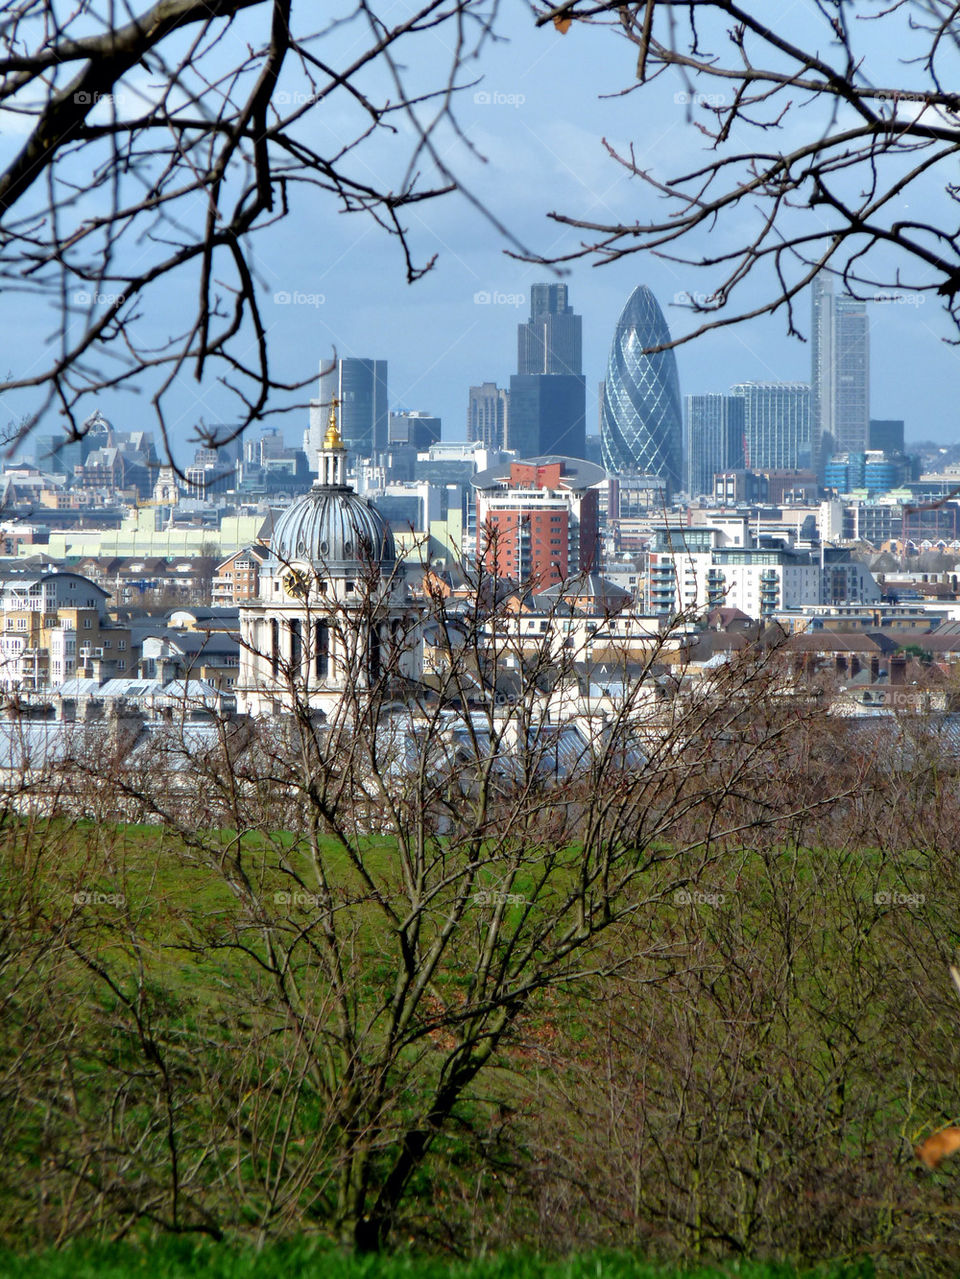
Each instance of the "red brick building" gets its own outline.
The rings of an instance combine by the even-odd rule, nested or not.
[[[600,547],[599,528],[599,496],[596,485],[607,480],[602,467],[577,459],[549,456],[509,463],[477,475],[473,482],[477,492],[477,555],[488,571],[532,586],[536,592],[598,567]]]

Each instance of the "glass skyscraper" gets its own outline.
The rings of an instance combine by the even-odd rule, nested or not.
[[[811,448],[813,464],[822,477],[827,460],[834,451],[861,452],[867,448],[869,441],[869,320],[865,303],[847,294],[834,296],[832,277],[822,272],[813,280],[811,322]]]
[[[701,394],[685,396],[685,489],[691,497],[713,493],[715,473],[742,469],[744,465],[744,397],[719,394]]]
[[[511,376],[506,427],[507,448],[516,451],[520,458],[554,454],[583,459],[585,451],[585,382],[582,372],[582,319],[569,304],[566,284],[536,284],[531,287],[531,311],[529,319],[518,326],[518,373]]]
[[[387,448],[388,440],[388,410],[387,361],[350,357],[340,359],[329,369],[321,373],[318,400],[311,400],[308,456],[313,470],[317,465],[317,451],[322,445],[329,417],[331,400],[336,397],[340,404],[338,416],[343,443],[354,457],[374,458]]]
[[[682,486],[682,412],[676,361],[672,349],[644,355],[645,349],[671,340],[669,330],[660,308],[648,286],[638,286],[627,301],[618,321],[609,358],[601,408],[601,447],[604,467],[615,474],[640,473],[656,475],[666,479],[672,492]]]
[[[744,428],[745,464],[748,469],[765,469],[786,470],[805,469],[811,466],[811,387],[805,383],[769,382],[755,382],[734,385],[730,395],[742,397],[744,402]]]

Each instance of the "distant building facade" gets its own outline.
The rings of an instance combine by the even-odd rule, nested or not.
[[[585,453],[585,380],[582,373],[582,317],[575,313],[569,303],[566,284],[536,284],[531,287],[531,310],[529,319],[518,326],[517,373],[511,377],[509,408],[505,426],[506,447],[522,456],[545,455],[549,453],[580,458]]]
[[[441,439],[442,425],[440,418],[421,411],[396,411],[389,414],[389,445],[406,444],[418,452],[426,452]]]
[[[538,592],[598,566],[600,550],[598,485],[606,478],[603,469],[578,459],[548,456],[513,462],[478,474],[473,481],[477,491],[477,555],[490,573],[512,579]]]
[[[744,447],[746,469],[761,470],[787,470],[808,469],[811,464],[811,390],[809,384],[796,382],[745,382],[731,387],[731,395],[743,399]]]
[[[340,428],[343,442],[349,453],[355,457],[374,458],[386,448],[388,441],[388,369],[386,360],[348,357],[337,360],[331,369],[321,371],[318,399],[311,401],[309,434],[306,449],[312,470],[323,442],[331,403],[336,398],[339,403]]]
[[[823,272],[813,280],[811,322],[811,461],[820,476],[829,457],[836,452],[861,452],[872,446],[869,440],[869,319],[865,302],[846,294],[835,296],[832,277]]]
[[[685,479],[684,486],[690,497],[714,493],[714,475],[727,471],[742,469],[744,462],[744,401],[743,397],[720,394],[703,394],[685,396]]]
[[[467,440],[479,442],[487,448],[499,451],[505,449],[509,426],[509,390],[499,387],[493,382],[485,382],[469,389],[467,428]]]

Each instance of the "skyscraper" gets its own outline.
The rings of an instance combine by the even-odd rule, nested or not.
[[[344,358],[337,361],[331,370],[321,373],[318,400],[311,400],[308,456],[312,470],[316,468],[318,451],[322,447],[332,400],[336,397],[340,401],[339,417],[341,434],[344,446],[355,457],[374,458],[388,446],[388,427],[387,361],[364,358]]]
[[[835,298],[834,333],[834,395],[835,399],[834,428],[837,449],[841,451],[862,451],[867,448],[869,431],[869,322],[865,303],[846,294]]]
[[[541,284],[531,286],[531,318],[518,326],[518,373],[511,376],[505,446],[526,457],[554,454],[582,458],[585,451],[585,382],[582,372],[582,319],[569,305],[566,285]]]
[[[531,287],[531,314],[529,320],[518,326],[518,375],[550,374],[555,375],[579,375],[582,371],[582,317],[574,313],[568,301],[566,284],[536,284]]]
[[[604,466],[613,473],[648,473],[666,478],[671,491],[681,488],[682,414],[676,361],[672,349],[644,355],[645,349],[670,341],[670,332],[661,310],[648,286],[638,286],[629,298],[618,320],[608,363],[601,409],[601,443]]]
[[[822,273],[813,280],[811,323],[811,448],[813,464],[821,478],[827,461],[834,451],[857,452],[867,449],[869,429],[869,323],[865,303],[846,294],[834,296],[832,277]]]
[[[751,469],[792,470],[809,468],[811,464],[811,388],[807,383],[767,382],[748,383],[732,386],[731,395],[743,398],[745,465]]]
[[[498,450],[505,449],[508,430],[509,406],[509,391],[491,382],[485,382],[478,386],[470,387],[466,438],[470,441],[482,442],[485,447]]]
[[[685,396],[685,479],[684,486],[691,497],[713,493],[713,476],[720,472],[742,469],[744,464],[744,397],[719,394],[702,394]]]

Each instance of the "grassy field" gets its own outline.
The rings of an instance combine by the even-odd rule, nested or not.
[[[461,1264],[407,1253],[358,1257],[297,1241],[257,1251],[168,1239],[145,1250],[129,1245],[72,1246],[62,1250],[23,1255],[0,1251],[0,1276],[4,1279],[122,1279],[144,1275],[154,1279],[275,1279],[292,1275],[300,1279],[440,1279],[721,1279],[871,1279],[875,1272],[872,1263],[834,1264],[803,1270],[774,1263],[748,1263],[688,1268],[654,1264],[623,1253],[586,1253],[558,1261],[527,1255],[498,1255]]]

